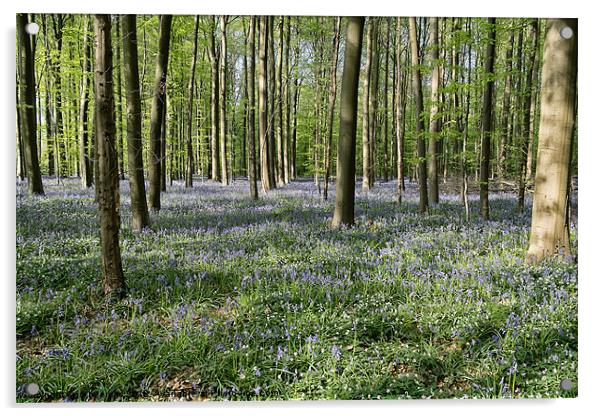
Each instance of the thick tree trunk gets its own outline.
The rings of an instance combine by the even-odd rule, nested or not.
[[[290,92],[290,76],[289,72],[290,64],[289,66],[290,48],[290,35],[291,29],[290,20],[290,16],[286,16],[286,26],[285,43],[286,45],[284,61],[284,72],[285,76],[284,85],[284,103],[285,107],[284,136],[283,154],[284,170],[284,182],[289,184],[290,178],[290,146],[291,138],[290,117],[291,113]]]
[[[91,69],[90,64],[91,46],[91,42],[88,38],[90,35],[88,31],[89,26],[87,14],[84,18],[83,55],[83,71],[82,75],[79,112],[79,155],[81,182],[83,188],[88,188],[92,186],[92,180],[91,163],[89,155],[89,139],[88,135],[89,129],[88,113],[89,101],[89,74]]]
[[[19,109],[21,134],[23,138],[24,157],[27,168],[28,178],[28,190],[30,195],[36,194],[43,195],[44,193],[38,157],[36,133],[35,95],[34,56],[32,50],[30,35],[26,31],[26,26],[28,22],[27,14],[17,14],[17,31],[19,38],[19,64],[20,92],[19,96],[21,100]]]
[[[128,162],[132,218],[132,230],[139,231],[150,226],[150,222],[145,189],[143,161],[141,96],[140,91],[136,26],[136,15],[123,15],[121,19],[123,30],[124,69],[126,98]]]
[[[437,17],[430,17],[430,36],[429,40],[431,68],[431,101],[429,131],[429,148],[428,171],[428,180],[429,202],[434,205],[439,204],[439,183],[438,160],[438,146],[439,124],[438,111],[439,113],[439,85],[440,81],[439,54],[439,47],[438,43],[439,31],[438,26],[439,22]]]
[[[159,43],[159,51],[157,57],[155,75],[155,84],[153,94],[153,99],[151,108],[150,131],[149,180],[150,184],[149,195],[149,203],[152,210],[160,210],[160,199],[162,171],[162,166],[163,156],[161,135],[163,122],[163,116],[166,105],[166,83],[172,16],[163,14],[160,18]]]
[[[424,135],[424,119],[422,116],[424,108],[423,101],[422,80],[419,68],[420,63],[419,58],[419,48],[417,39],[416,20],[415,16],[409,18],[409,34],[412,57],[413,88],[414,87],[417,126],[416,133],[418,164],[419,194],[419,209],[421,213],[428,214],[427,172],[426,159],[426,153]]]
[[[248,175],[250,186],[250,195],[253,200],[257,200],[258,198],[255,143],[256,138],[255,129],[255,37],[256,17],[251,15],[249,25],[248,46],[248,50],[247,54],[249,62],[247,85],[249,103],[248,110],[247,146],[248,152]]]
[[[545,37],[542,73],[540,130],[536,169],[531,232],[527,260],[533,262],[559,254],[568,259],[570,254],[569,226],[567,212],[570,199],[569,186],[572,135],[575,121],[577,82],[577,19],[549,19]]]
[[[99,199],[100,233],[105,295],[113,297],[123,297],[126,289],[121,260],[119,240],[120,217],[119,212],[119,184],[117,160],[115,129],[115,112],[113,90],[113,68],[111,38],[111,23],[109,15],[95,15],[94,26],[96,37],[95,64],[95,104],[98,151],[99,175]]]
[[[268,144],[267,148],[269,175],[270,189],[276,188],[276,156],[275,133],[275,75],[274,42],[273,30],[274,18],[273,16],[267,16],[267,31],[267,56],[268,98],[268,123],[267,127],[268,131]]]
[[[488,196],[489,190],[490,158],[490,154],[492,126],[492,102],[494,82],[495,41],[495,18],[488,18],[489,31],[488,32],[488,40],[484,68],[484,72],[486,80],[483,97],[482,128],[482,141],[481,152],[480,175],[480,214],[483,219],[489,220],[489,200]]]
[[[339,47],[340,27],[342,17],[337,17],[334,23],[333,42],[329,91],[328,99],[327,130],[327,136],[325,153],[324,180],[324,192],[323,194],[324,200],[327,200],[331,166],[331,153],[333,130],[334,113],[337,87],[337,70]]]
[[[530,112],[533,88],[532,81],[534,77],[535,67],[535,60],[537,49],[535,46],[539,44],[539,25],[537,19],[533,19],[531,25],[531,29],[534,45],[531,51],[527,65],[524,100],[523,103],[523,125],[522,138],[519,156],[519,179],[518,202],[517,207],[519,212],[523,213],[525,205],[526,171],[529,143],[531,128],[532,128]]]
[[[372,43],[374,26],[373,22],[373,18],[369,18],[366,39],[366,58],[364,79],[363,86],[363,102],[362,125],[362,173],[363,175],[362,190],[367,192],[370,188],[370,103],[370,87],[372,57]]]
[[[195,20],[193,52],[191,70],[188,88],[188,112],[187,147],[187,157],[186,174],[185,187],[193,187],[193,182],[194,161],[193,152],[192,135],[193,119],[194,86],[194,82],[196,67],[198,41],[199,15],[196,15]]]
[[[225,15],[220,16],[221,40],[220,63],[220,78],[219,82],[220,92],[220,138],[219,142],[220,150],[221,174],[221,181],[222,185],[228,185],[228,174],[227,151],[227,138],[226,109],[226,90],[227,58],[227,47],[226,30],[227,20]]]
[[[354,224],[355,178],[355,158],[358,100],[358,89],[361,58],[362,40],[364,21],[364,17],[350,17],[348,21],[346,35],[344,66],[342,78],[341,97],[340,122],[337,158],[336,195],[335,208],[332,221],[332,226],[337,227]]]

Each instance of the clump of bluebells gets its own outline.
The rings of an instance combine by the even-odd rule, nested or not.
[[[162,196],[162,211],[152,214],[152,230],[132,233],[128,181],[121,181],[121,247],[128,294],[122,301],[105,302],[102,292],[97,212],[93,190],[80,190],[78,180],[67,179],[60,182],[45,180],[46,197],[28,197],[24,183],[17,183],[17,381],[17,401],[353,399],[572,397],[577,395],[577,264],[554,259],[535,265],[524,264],[531,214],[515,215],[515,194],[491,194],[491,222],[480,221],[474,194],[471,221],[465,221],[456,195],[444,195],[427,217],[418,214],[416,186],[409,184],[401,205],[395,204],[395,183],[382,183],[366,194],[357,187],[356,226],[333,231],[329,225],[334,201],[323,201],[310,181],[298,181],[253,201],[248,198],[248,182],[238,180],[228,187],[198,179],[190,190],[177,181]],[[22,386],[37,383],[41,392],[30,397]],[[573,258],[577,258],[577,227],[572,225]],[[562,390],[559,386],[563,379],[572,380],[573,390]]]

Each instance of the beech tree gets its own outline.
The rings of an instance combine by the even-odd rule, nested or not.
[[[36,87],[34,75],[34,57],[30,37],[26,30],[28,22],[27,14],[17,14],[17,31],[19,39],[19,59],[20,93],[21,101],[19,110],[21,135],[23,136],[25,161],[27,168],[28,186],[29,194],[44,194],[38,157],[38,153],[36,139],[36,125],[35,92]]]
[[[142,137],[142,115],[138,60],[136,21],[136,15],[123,15],[121,19],[123,31],[123,47],[125,71],[126,110],[127,128],[128,163],[128,175],[130,187],[132,218],[132,229],[137,232],[150,225],[149,215],[145,190]]]
[[[162,125],[166,102],[167,63],[168,63],[172,15],[162,15],[160,19],[159,42],[159,51],[157,55],[155,75],[155,83],[151,110],[150,139],[149,176],[150,188],[149,190],[150,208],[154,210],[159,210],[161,206],[160,201],[162,166],[163,156],[161,134],[166,129]]]
[[[364,21],[364,17],[349,17],[346,32],[344,66],[342,78],[340,120],[337,160],[336,191],[335,208],[331,226],[354,225],[355,184],[355,156],[358,102],[358,90]]]
[[[117,160],[113,72],[113,58],[111,40],[111,24],[110,15],[94,15],[94,27],[96,39],[95,58],[95,104],[99,181],[98,185],[99,197],[100,234],[104,283],[104,294],[110,297],[123,297],[126,289],[122,266],[119,241],[120,218],[119,211],[119,174]]]
[[[559,254],[569,259],[570,249],[568,208],[569,204],[571,146],[575,120],[577,85],[577,62],[578,28],[577,19],[549,19],[546,30],[542,70],[541,109],[538,147],[530,240],[527,256],[528,262],[535,262]]]
[[[428,172],[428,198],[430,203],[434,205],[439,204],[439,183],[438,160],[438,148],[439,118],[438,114],[439,108],[439,86],[440,70],[438,61],[439,59],[439,47],[438,43],[439,31],[438,27],[439,21],[437,17],[429,17],[430,27],[430,35],[429,42],[431,67],[431,102],[429,132],[429,149]]]

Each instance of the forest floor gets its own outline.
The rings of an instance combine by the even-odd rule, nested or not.
[[[472,217],[467,223],[456,195],[442,195],[441,203],[426,216],[418,215],[416,185],[410,184],[400,207],[395,204],[395,182],[379,183],[367,195],[358,191],[355,227],[334,231],[329,226],[334,200],[322,201],[311,181],[298,181],[250,202],[247,181],[238,180],[228,188],[205,180],[186,190],[179,181],[162,196],[162,210],[151,214],[152,230],[137,234],[131,233],[128,181],[121,181],[122,253],[128,296],[122,301],[107,302],[103,299],[97,210],[93,190],[81,190],[75,178],[56,185],[56,180],[44,179],[46,197],[27,197],[25,183],[17,183],[16,229],[17,305],[17,402],[46,401],[230,400],[567,397],[577,396],[577,263],[554,259],[538,265],[525,265],[531,209],[520,215],[515,212],[516,195],[496,192],[490,196],[491,221],[478,219],[478,195],[471,193]],[[37,383],[41,392],[28,397],[24,384]],[[572,224],[573,256],[577,255],[577,226]],[[573,388],[566,391],[559,388],[562,379],[572,380]]]

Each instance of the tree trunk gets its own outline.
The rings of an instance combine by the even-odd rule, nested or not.
[[[531,232],[527,260],[533,262],[559,254],[568,259],[570,254],[569,226],[567,212],[570,199],[569,190],[571,143],[575,120],[577,85],[577,19],[549,19],[545,37],[542,73],[540,131],[536,170]]]
[[[198,14],[195,18],[194,40],[193,47],[193,52],[191,68],[191,73],[189,81],[188,90],[189,97],[188,104],[188,112],[189,116],[188,120],[187,143],[187,157],[186,174],[185,187],[193,187],[193,179],[194,163],[192,139],[193,113],[194,91],[194,80],[195,76],[197,55],[198,39],[199,17]]]
[[[169,55],[169,49],[172,15],[162,15],[160,19],[159,42],[159,50],[156,63],[155,80],[151,110],[150,131],[149,183],[150,181],[149,197],[150,209],[155,210],[160,210],[160,199],[163,157],[161,136],[163,116],[166,104],[166,87],[167,67]]]
[[[364,79],[363,88],[363,103],[362,126],[362,159],[363,163],[362,168],[363,179],[362,186],[362,191],[368,191],[370,188],[370,87],[372,57],[372,43],[374,26],[373,22],[373,18],[369,18],[366,39],[366,58]]]
[[[274,47],[273,26],[274,20],[274,16],[268,16],[267,31],[267,52],[268,56],[267,60],[268,94],[268,123],[267,127],[268,131],[268,144],[267,148],[269,173],[270,189],[276,188],[276,157],[275,134],[275,92],[275,70]]]
[[[319,193],[321,193],[320,180],[320,157],[319,146],[322,139],[321,124],[321,100],[322,102],[320,80],[321,71],[322,49],[321,40],[316,37],[313,49],[314,65],[315,98],[314,115],[314,145],[313,149],[314,163],[314,183]]]
[[[407,86],[407,74],[405,70],[402,71],[401,64],[401,17],[397,17],[396,45],[397,49],[396,56],[396,77],[397,77],[395,94],[396,110],[396,146],[397,168],[397,203],[401,205],[402,195],[405,190],[404,181],[404,161],[405,145],[404,141],[405,131],[405,117]],[[406,61],[407,59],[407,48],[406,50]]]
[[[388,100],[389,64],[391,22],[391,18],[387,18],[387,29],[386,36],[385,57],[384,82],[384,112],[383,117],[384,121],[383,142],[383,178],[384,182],[389,182],[389,166],[388,168],[389,160],[388,148],[389,142],[389,136],[388,113],[389,113]]]
[[[248,153],[248,175],[250,186],[250,193],[251,199],[258,200],[257,178],[255,154],[255,80],[255,37],[256,17],[251,15],[249,24],[248,47],[247,55],[249,62],[247,84],[249,104],[248,109],[247,147]]]
[[[279,40],[277,56],[276,71],[276,83],[275,87],[278,95],[275,105],[276,131],[277,163],[277,184],[279,187],[284,185],[285,181],[284,176],[284,142],[285,136],[283,132],[284,127],[283,116],[283,93],[282,74],[284,47],[283,43],[284,35],[284,17],[281,16],[279,20],[279,25],[278,29],[279,35]]]
[[[136,24],[136,15],[123,15],[121,18],[123,30],[124,69],[126,98],[128,162],[132,218],[132,230],[139,231],[150,226],[150,222],[145,189],[143,161],[141,96],[140,92]]]
[[[488,195],[489,191],[490,157],[491,138],[492,128],[492,102],[494,82],[495,41],[496,31],[495,32],[496,18],[488,18],[488,23],[489,27],[488,34],[488,39],[484,69],[484,76],[486,80],[483,97],[482,128],[481,162],[480,165],[480,214],[483,219],[489,220],[489,200]]]
[[[88,15],[84,15],[84,21],[83,26],[84,30],[83,43],[83,69],[81,85],[79,121],[79,155],[81,179],[82,188],[88,188],[92,186],[92,179],[91,164],[89,156],[89,140],[88,136],[89,126],[88,118],[89,96],[89,80],[90,66],[91,44],[88,30],[89,26]]]
[[[514,35],[514,31],[511,31],[508,48],[506,52],[506,75],[504,83],[504,89],[502,103],[501,135],[498,153],[498,175],[500,179],[504,179],[506,174],[507,144],[509,141],[509,135],[510,131],[509,124],[510,102],[510,97],[512,78],[513,57]]]
[[[221,181],[222,185],[228,185],[227,141],[226,108],[226,85],[227,63],[227,50],[226,29],[227,21],[225,15],[220,16],[221,38],[220,65],[220,77],[219,81],[220,93],[220,151],[221,173]]]
[[[372,42],[372,62],[371,79],[372,85],[370,88],[370,113],[369,117],[370,121],[369,150],[369,187],[371,190],[375,183],[376,160],[376,148],[377,132],[379,127],[378,123],[379,107],[378,97],[379,87],[380,61],[379,37],[380,31],[379,26],[380,20],[376,16],[373,23]]]
[[[113,91],[113,69],[111,39],[111,23],[109,15],[95,15],[94,26],[96,37],[95,64],[95,104],[97,135],[99,172],[99,199],[100,233],[105,295],[112,297],[123,297],[126,287],[122,267],[119,242],[120,219],[119,212],[119,184],[115,135],[115,113]]]
[[[534,64],[537,51],[537,48],[534,46],[531,51],[527,65],[525,88],[523,107],[523,125],[522,138],[519,155],[519,180],[518,201],[517,208],[520,213],[524,212],[525,202],[526,174],[526,169],[528,152],[531,126],[531,118],[530,113],[532,94],[533,89],[532,82],[536,68]],[[534,41],[534,45],[538,45],[539,41],[539,27],[537,19],[533,19],[531,23],[531,30]]]
[[[439,33],[437,17],[430,17],[430,37],[429,41],[430,53],[430,57],[432,69],[431,76],[431,101],[429,131],[429,149],[428,172],[428,199],[431,204],[436,205],[439,203],[439,183],[438,160],[438,146],[439,124],[438,114],[439,108],[439,82],[440,72],[438,60],[439,60],[439,48],[438,41]]]
[[[286,45],[284,61],[284,72],[285,76],[284,95],[285,114],[284,129],[285,136],[284,137],[283,156],[284,168],[284,181],[286,185],[290,180],[290,139],[291,134],[290,123],[290,114],[291,110],[290,95],[290,77],[289,70],[290,66],[289,62],[290,52],[290,33],[291,29],[290,22],[290,16],[286,16],[286,26],[285,43]]]
[[[120,61],[121,57],[121,40],[120,19],[116,18],[116,36],[117,40],[116,45],[116,61],[115,70],[117,74],[116,90],[117,94],[116,113],[116,136],[118,151],[119,175],[120,179],[125,179],[124,147],[123,130],[122,103],[121,80],[121,65]]]
[[[324,200],[327,200],[330,175],[331,153],[333,130],[334,113],[337,87],[337,77],[336,79],[338,59],[341,17],[338,17],[334,22],[333,43],[329,91],[328,100],[327,138],[325,151],[326,153],[325,157],[324,190],[323,196]]]
[[[424,107],[423,103],[422,80],[419,68],[420,63],[419,58],[419,48],[417,39],[416,20],[415,16],[409,18],[409,35],[412,54],[412,63],[413,83],[415,98],[417,128],[416,132],[417,138],[418,174],[419,184],[419,209],[421,213],[428,214],[427,172],[426,161],[426,153],[424,137],[424,119],[422,116]]]
[[[361,60],[362,38],[365,17],[350,17],[348,21],[346,35],[344,66],[342,78],[341,97],[340,122],[337,158],[336,195],[335,208],[332,221],[332,227],[338,227],[345,225],[349,226],[354,224],[355,178],[355,158],[358,100],[358,89]]]
[[[20,56],[19,63],[20,93],[19,95],[21,100],[19,109],[21,126],[21,134],[23,138],[25,162],[27,167],[28,179],[28,190],[30,195],[36,194],[43,195],[44,193],[38,157],[36,128],[35,99],[36,91],[34,71],[35,62],[30,37],[25,28],[28,23],[28,19],[27,14],[17,14],[17,32],[19,36],[19,52]]]
[[[268,16],[260,17],[259,44],[259,78],[258,85],[259,89],[258,93],[259,117],[259,141],[261,165],[261,175],[262,189],[264,193],[272,189],[269,177],[268,142],[267,144],[268,135],[267,126],[268,122],[267,113],[267,61],[266,56],[268,47],[267,42]]]

